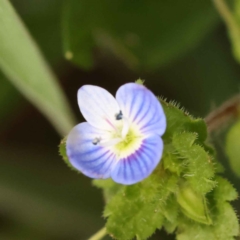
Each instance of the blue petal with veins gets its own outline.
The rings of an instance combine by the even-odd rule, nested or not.
[[[93,178],[111,178],[116,182],[127,185],[136,183],[149,176],[160,162],[163,150],[163,143],[161,137],[164,133],[166,128],[166,120],[164,112],[160,103],[153,93],[143,86],[135,83],[127,83],[119,88],[116,94],[116,99],[108,92],[104,89],[96,86],[86,85],[80,88],[78,92],[78,102],[80,110],[87,121],[74,127],[67,137],[66,147],[69,160],[73,166],[87,176]]]

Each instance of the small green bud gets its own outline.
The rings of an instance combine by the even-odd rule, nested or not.
[[[208,225],[212,224],[212,221],[209,216],[205,197],[202,195],[195,192],[189,185],[185,184],[183,184],[180,188],[178,193],[177,196],[177,200],[178,202],[181,207],[182,212],[188,217],[198,222],[203,223]]]
[[[139,78],[140,79],[138,79],[134,82],[137,84],[144,85],[145,80],[143,80]]]

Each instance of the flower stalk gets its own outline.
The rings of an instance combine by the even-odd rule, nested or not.
[[[105,227],[104,227],[101,229],[89,238],[88,240],[99,240],[103,238],[105,235],[106,237],[107,232]]]

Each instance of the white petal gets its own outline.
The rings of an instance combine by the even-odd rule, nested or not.
[[[91,85],[85,85],[78,90],[78,104],[81,112],[84,117],[89,124],[97,128],[105,130],[110,131],[116,128],[120,121],[116,120],[116,116],[120,111],[118,104],[114,97],[110,93],[104,89],[100,87]]]
[[[142,85],[137,84],[133,83],[127,83],[119,88],[116,94],[116,99],[123,114],[123,116],[127,118],[130,122],[134,122],[139,128],[141,132],[145,135],[149,135],[156,134],[162,136],[165,131],[166,127],[166,118],[161,105],[157,98],[152,92]]]

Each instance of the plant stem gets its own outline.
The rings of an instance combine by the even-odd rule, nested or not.
[[[230,10],[224,0],[213,0],[213,4],[214,3],[216,8],[223,19],[228,27],[233,31],[238,32],[239,30],[238,24],[236,22]]]
[[[215,131],[213,130],[219,129],[219,127],[225,124],[234,118],[238,116],[239,116],[240,106],[240,95],[236,95],[222,104],[222,105],[213,111],[209,114],[207,116],[205,119],[206,125],[207,123],[209,133]]]
[[[87,240],[99,240],[103,238],[107,233],[106,228],[104,227],[101,229],[96,233]]]

